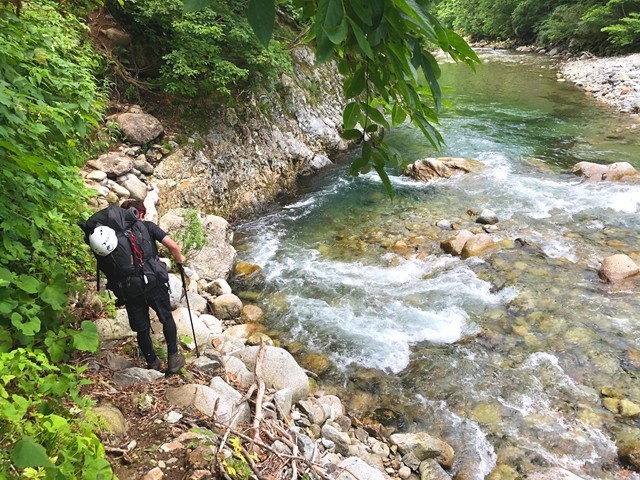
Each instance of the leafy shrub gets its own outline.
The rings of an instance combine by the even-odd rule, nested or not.
[[[180,246],[184,256],[189,257],[194,255],[206,245],[206,233],[202,224],[198,211],[191,209],[186,209],[183,217],[186,223],[185,227],[171,235]]]
[[[274,42],[266,49],[256,39],[245,18],[246,5],[240,1],[212,1],[209,8],[194,12],[183,12],[183,0],[140,0],[135,2],[125,2],[123,6],[112,4],[113,11],[141,43],[152,45],[155,52],[160,52],[164,63],[160,70],[160,82],[166,91],[184,97],[199,97],[214,96],[222,100],[231,99],[231,93],[244,88],[277,81],[281,72],[292,69],[288,51],[278,42]]]
[[[114,477],[110,465],[104,457],[104,447],[92,431],[95,425],[88,419],[77,414],[89,408],[92,403],[80,395],[80,387],[89,382],[80,378],[81,369],[75,370],[69,366],[57,367],[51,364],[44,353],[20,348],[0,355],[0,407],[0,477],[16,477],[16,473],[21,473],[21,478],[56,478],[109,479]]]
[[[631,51],[640,47],[640,13],[632,12],[628,16],[621,19],[618,23],[602,28],[602,31],[608,34],[608,37],[611,43],[620,47],[625,51]]]
[[[72,345],[86,349],[97,347],[97,336],[88,342],[78,335],[95,335],[95,329],[78,333],[71,328],[73,320],[69,314],[67,294],[74,288],[70,280],[82,272],[87,249],[79,246],[81,235],[74,222],[85,212],[86,191],[77,171],[84,158],[82,152],[85,138],[96,126],[105,100],[91,72],[100,68],[100,60],[89,46],[81,40],[87,28],[71,15],[61,16],[55,9],[56,1],[26,2],[19,18],[9,7],[0,5],[0,117],[4,120],[0,124],[0,234],[2,245],[0,253],[0,352],[6,352],[16,345],[40,345],[47,348],[53,359],[61,360]]]

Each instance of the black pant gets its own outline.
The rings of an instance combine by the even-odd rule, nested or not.
[[[172,315],[168,288],[165,284],[157,286],[143,295],[127,300],[125,306],[128,316],[130,326],[137,334],[137,338],[139,346],[148,362],[154,360],[156,356],[151,343],[150,334],[150,329],[151,323],[150,318],[149,307],[154,310],[163,326],[163,332],[167,345],[168,353],[173,353],[177,352],[177,330],[175,322]]]

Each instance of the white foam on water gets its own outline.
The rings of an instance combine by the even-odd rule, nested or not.
[[[282,322],[313,349],[329,353],[336,365],[345,367],[354,362],[362,366],[398,373],[408,366],[412,346],[419,342],[452,343],[467,335],[478,331],[478,326],[470,319],[474,312],[481,312],[489,305],[505,304],[517,296],[518,290],[512,287],[493,293],[491,284],[477,278],[468,265],[453,257],[442,257],[435,264],[415,260],[404,261],[393,267],[336,261],[324,257],[317,250],[301,249],[294,253],[291,249],[288,256],[263,265],[263,272],[267,279],[278,286],[278,294],[286,297],[289,309]]]

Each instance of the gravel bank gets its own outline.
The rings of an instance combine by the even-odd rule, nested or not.
[[[577,85],[598,100],[608,104],[622,112],[626,112],[636,115],[640,113],[640,53],[625,56],[602,58],[592,58],[569,61],[561,66],[560,70],[563,76]]]

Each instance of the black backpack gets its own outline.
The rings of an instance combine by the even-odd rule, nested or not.
[[[98,275],[97,282],[99,291],[99,271],[103,272],[107,279],[107,288],[112,291],[121,302],[143,295],[159,284],[167,283],[169,279],[166,265],[158,258],[154,240],[143,222],[138,220],[138,212],[135,208],[125,209],[115,205],[111,205],[95,213],[85,222],[79,224],[85,233],[84,238],[85,243],[89,244],[89,237],[97,226],[106,226],[112,228],[116,233],[118,243],[116,247],[109,255],[101,256],[96,254]]]

